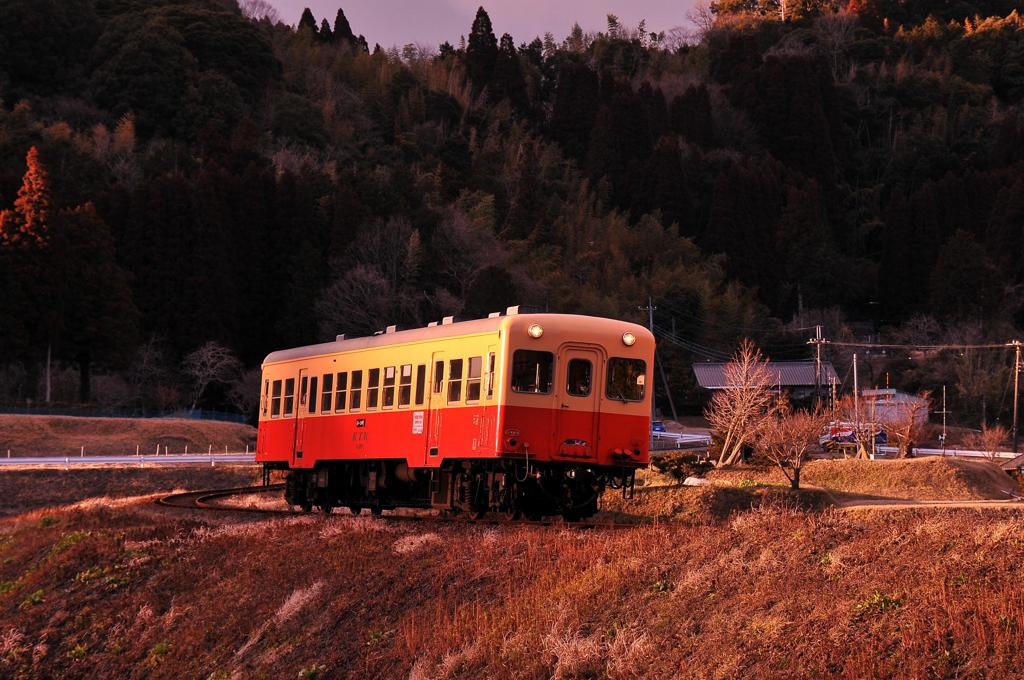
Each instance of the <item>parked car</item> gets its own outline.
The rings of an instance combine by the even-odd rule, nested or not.
[[[834,422],[827,425],[819,440],[819,444],[826,448],[832,448],[843,445],[856,444],[854,423],[846,421]],[[872,428],[875,446],[887,445],[888,441],[887,433],[878,423],[862,423],[862,428]]]
[[[651,428],[652,432],[667,432],[663,421],[657,420],[653,420],[651,423]]]

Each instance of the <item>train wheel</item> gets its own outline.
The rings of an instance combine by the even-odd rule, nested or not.
[[[304,513],[308,513],[312,512],[313,506],[312,502],[303,502],[300,506],[301,511]]]
[[[371,514],[374,516],[378,516],[382,515],[383,509],[378,505],[376,506],[372,506],[371,509]]]
[[[510,521],[514,521],[520,519],[522,516],[522,511],[517,508],[513,507],[505,510],[503,514],[504,518]]]
[[[358,505],[350,505],[349,508],[350,511],[353,516],[358,516],[362,513],[362,508]]]
[[[324,514],[328,515],[332,514],[333,510],[333,505],[332,505],[328,503],[326,504],[321,505],[321,509]]]

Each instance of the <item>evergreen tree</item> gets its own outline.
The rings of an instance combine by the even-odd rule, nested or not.
[[[984,319],[1001,306],[1002,298],[1001,275],[983,248],[969,232],[961,229],[956,231],[945,244],[939,253],[931,275],[929,290],[929,301],[936,312],[959,320]]]
[[[491,24],[489,16],[483,7],[479,7],[470,32],[466,54],[466,61],[467,75],[475,91],[479,92],[489,84],[498,58],[498,43]]]
[[[59,211],[55,223],[52,262],[61,272],[58,299],[60,324],[54,348],[57,355],[76,362],[79,368],[79,400],[84,403],[91,401],[91,366],[97,360],[117,362],[127,357],[136,340],[138,313],[133,301],[126,274],[116,262],[113,242],[108,228],[90,203],[74,209]]]
[[[501,38],[498,55],[490,88],[490,99],[496,102],[506,98],[517,111],[525,111],[529,104],[526,91],[526,84],[517,52],[512,37],[506,33]]]
[[[45,246],[49,236],[49,219],[51,203],[48,174],[41,161],[37,147],[32,146],[26,154],[26,169],[13,209],[0,211],[0,242],[10,245],[26,244],[38,247]]]
[[[580,160],[586,159],[590,145],[590,136],[600,105],[600,89],[597,74],[586,65],[568,61],[559,70],[549,126],[551,136],[562,145],[567,156]]]
[[[333,31],[333,37],[336,42],[343,42],[356,43],[355,38],[350,25],[344,13],[343,9],[339,8],[335,19]]]
[[[316,36],[318,33],[317,23],[314,16],[309,8],[305,7],[302,13],[298,25],[298,31],[300,34],[305,33],[308,35]]]
[[[334,41],[334,37],[329,23],[326,18],[323,18],[321,24],[318,37],[321,42],[329,43]]]

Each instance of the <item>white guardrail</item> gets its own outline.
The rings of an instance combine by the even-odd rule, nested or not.
[[[966,457],[990,459],[994,457],[999,460],[1009,460],[1016,457],[1020,454],[1008,451],[1000,451],[992,452],[951,448],[941,449],[913,447],[913,454],[916,456],[935,456],[958,457]],[[898,452],[898,448],[890,446],[876,446],[875,451],[887,454],[894,454]]]
[[[135,465],[142,467],[149,465],[208,464],[214,466],[218,463],[255,463],[255,453],[208,453],[207,454],[119,455],[66,456],[0,457],[0,466],[61,466],[65,467],[76,466],[112,466]]]
[[[711,436],[706,434],[698,434],[667,432],[652,432],[652,442],[654,450],[675,450],[680,449],[703,448],[710,446],[711,442]]]

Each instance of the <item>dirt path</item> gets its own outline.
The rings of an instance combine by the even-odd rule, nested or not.
[[[871,510],[890,511],[894,510],[932,508],[951,509],[958,509],[991,508],[1009,510],[1024,510],[1024,503],[1021,499],[993,500],[976,500],[970,501],[958,500],[954,501],[930,500],[877,499],[877,498],[858,500],[854,499],[846,500],[836,500],[835,506],[842,511]]]

